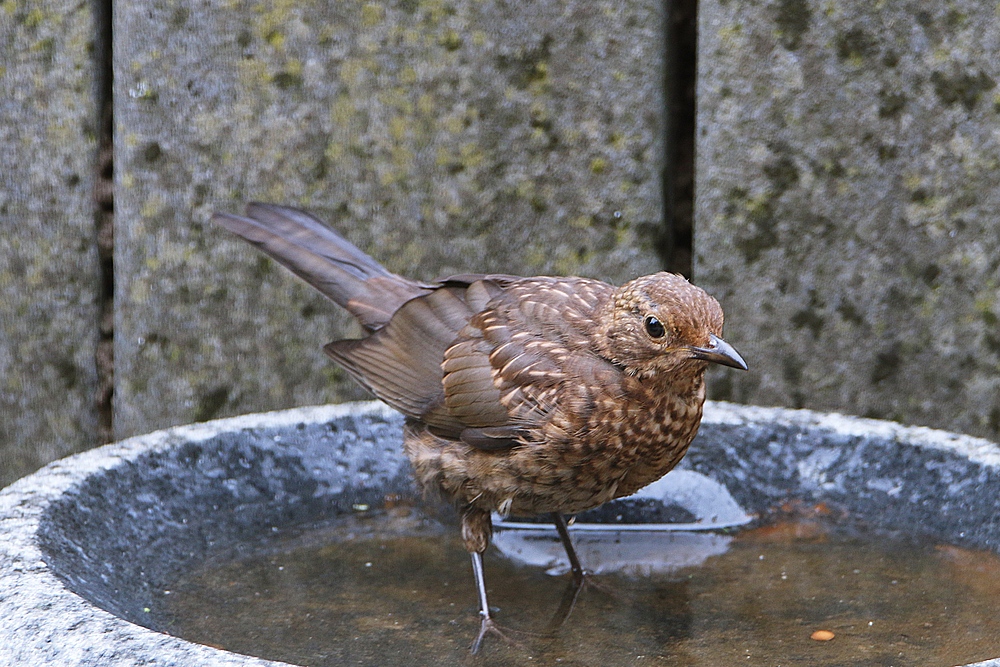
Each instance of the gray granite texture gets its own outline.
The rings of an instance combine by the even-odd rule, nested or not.
[[[695,279],[722,300],[727,312],[727,337],[749,361],[753,372],[718,377],[713,396],[741,402],[830,409],[1000,438],[1000,133],[1000,37],[995,4],[970,1],[932,3],[909,0],[891,3],[709,0],[699,4],[698,140]]]
[[[323,356],[321,345],[356,330],[343,314],[262,256],[207,222],[215,209],[238,212],[252,199],[310,208],[396,272],[427,279],[451,273],[488,271],[579,274],[620,281],[658,269],[656,243],[661,217],[663,4],[653,0],[554,0],[458,2],[427,0],[242,5],[153,1],[115,5],[117,273],[115,430],[119,437],[220,415],[360,397],[360,390]]]
[[[94,360],[98,320],[96,301],[99,288],[92,199],[96,124],[93,69],[91,58],[93,31],[90,3],[47,0],[29,3],[5,3],[0,10],[0,154],[0,318],[0,487],[52,460],[96,444],[96,412],[93,406],[96,377]]]
[[[279,664],[198,645],[165,634],[164,588],[178,573],[203,558],[245,554],[265,536],[300,523],[348,515],[359,502],[377,509],[388,494],[414,493],[400,445],[402,417],[377,402],[301,409],[242,417],[157,432],[58,461],[0,492],[0,666],[264,665]],[[720,482],[747,512],[761,513],[792,498],[827,503],[876,528],[917,531],[927,539],[994,551],[1000,550],[1000,452],[993,443],[963,435],[835,415],[709,402],[700,432],[682,466]],[[1000,667],[1000,660],[988,660],[977,667]]]

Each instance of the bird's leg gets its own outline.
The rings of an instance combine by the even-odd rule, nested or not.
[[[491,618],[486,592],[482,554],[479,552],[470,552],[473,566],[473,572],[479,597],[480,607],[481,626],[478,634],[471,647],[471,653],[475,654],[478,653],[485,635],[489,632],[497,632],[496,627]]]
[[[575,605],[584,586],[575,580],[568,582],[561,598],[559,606],[551,618],[544,634],[547,635],[554,635],[557,631],[563,627],[575,608]]]
[[[561,541],[569,560],[574,581],[577,587],[581,586],[584,582],[586,574],[580,563],[568,531],[567,523],[564,516],[558,512],[553,512],[552,517]]]
[[[469,507],[462,514],[462,535],[464,544],[472,559],[473,571],[479,599],[481,624],[479,632],[471,647],[471,651],[474,655],[478,652],[487,633],[497,634],[506,640],[510,641],[491,619],[486,590],[482,554],[488,546],[492,535],[492,521],[489,512]]]
[[[470,649],[472,654],[478,653],[486,634],[494,634],[508,643],[523,647],[519,642],[508,636],[507,631],[493,621],[488,603],[482,554],[488,546],[492,535],[492,523],[490,513],[479,509],[467,508],[462,516],[462,536],[466,549],[470,554],[480,607],[481,627]],[[521,634],[533,634],[523,631],[509,630]]]
[[[584,584],[586,574],[577,555],[568,531],[567,523],[564,516],[558,512],[553,512],[551,515],[559,536],[568,558],[573,576],[573,580],[567,585],[559,605],[548,626],[548,632],[554,632],[563,626],[571,614]]]
[[[474,552],[470,554],[473,565],[473,571],[478,593],[480,605],[480,616],[485,619],[490,619],[490,615],[485,584],[484,571],[482,558],[482,554],[478,552]]]
[[[611,596],[616,597],[615,593],[606,586],[596,583],[590,573],[583,568],[577,555],[569,534],[567,523],[562,513],[554,512],[552,517],[569,561],[573,578],[565,592],[559,607],[550,624],[551,631],[557,629],[567,620],[573,609],[584,585],[592,586]]]
[[[547,636],[521,630],[505,629],[494,622],[491,617],[486,592],[482,554],[478,552],[470,552],[473,566],[473,571],[480,603],[480,612],[481,624],[479,632],[470,649],[471,654],[477,654],[487,634],[495,634],[506,642],[520,647],[525,648],[521,643],[508,636],[507,632],[543,637]]]

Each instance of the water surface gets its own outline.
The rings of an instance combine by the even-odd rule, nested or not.
[[[255,556],[235,562],[206,562],[170,587],[162,612],[172,635],[237,652],[303,665],[430,665],[459,663],[492,666],[535,664],[614,667],[620,665],[717,666],[721,665],[946,667],[1000,655],[1000,557],[905,537],[842,529],[827,517],[778,518],[770,525],[736,533],[724,553],[710,556],[700,565],[651,574],[602,574],[580,593],[570,617],[552,632],[549,628],[568,590],[568,576],[549,576],[542,567],[522,565],[502,557],[493,547],[486,556],[487,585],[496,620],[507,629],[511,642],[489,636],[479,656],[467,653],[479,625],[470,564],[454,526],[445,526],[410,507],[381,512],[364,511],[343,520],[276,535]],[[834,633],[830,642],[810,639],[818,629]],[[662,534],[664,552],[669,552],[671,535]]]

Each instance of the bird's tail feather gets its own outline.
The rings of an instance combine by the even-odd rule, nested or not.
[[[211,220],[256,246],[332,300],[348,310],[367,329],[374,330],[383,326],[397,309],[411,299],[428,293],[433,286],[407,279],[390,272],[339,234],[308,213],[293,208],[268,204],[254,203],[248,205],[246,217],[216,212]]]

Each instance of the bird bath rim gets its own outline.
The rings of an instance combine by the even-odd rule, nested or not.
[[[136,474],[138,465],[195,445],[265,433],[269,441],[281,443],[281,433],[332,424],[372,422],[396,429],[402,418],[381,403],[356,403],[263,413],[173,428],[129,439],[57,461],[0,491],[0,647],[0,665],[30,664],[89,665],[278,665],[283,663],[244,656],[193,643],[139,626],[90,602],[67,588],[80,582],[58,569],[69,557],[86,561],[93,554],[72,552],[74,543],[53,543],[52,511],[61,503],[71,507],[89,480],[109,472]],[[756,433],[752,450],[727,472],[729,487],[746,508],[770,502],[781,495],[819,498],[833,495],[858,496],[858,503],[871,505],[873,498],[926,530],[953,530],[953,540],[998,551],[998,499],[967,498],[970,485],[1000,484],[1000,446],[977,438],[925,428],[810,411],[752,407],[709,402],[701,430],[724,441],[702,448],[696,443],[681,468],[711,472],[734,454],[736,443],[725,439],[743,431]],[[755,478],[766,456],[777,460],[783,471],[794,478],[797,489]],[[915,499],[915,484],[933,474],[941,506],[927,510],[930,496]],[[305,468],[301,472],[325,478],[311,493],[322,495],[323,484],[331,484],[335,471]],[[796,443],[797,434],[823,434],[823,441]],[[1000,658],[975,663],[976,667],[1000,667]],[[372,451],[370,461],[388,460],[386,451]],[[247,465],[280,465],[280,456]],[[101,572],[99,563],[90,562],[87,578]],[[979,471],[973,480],[955,476],[960,471]],[[294,486],[278,486],[277,496],[295,491]],[[387,481],[392,475],[384,469],[371,474]],[[755,487],[740,495],[739,480]],[[936,515],[942,515],[941,525],[931,525]],[[889,458],[898,455],[905,465]],[[234,467],[243,463],[237,455]],[[223,486],[232,479],[219,479]]]

